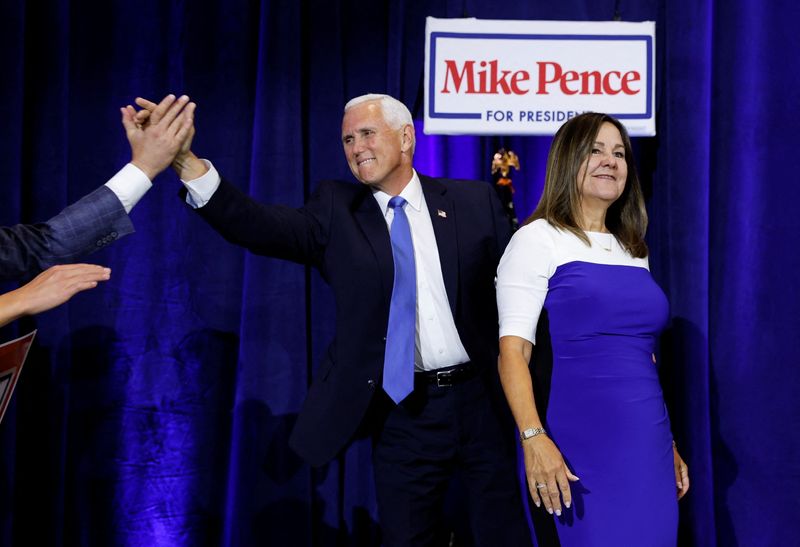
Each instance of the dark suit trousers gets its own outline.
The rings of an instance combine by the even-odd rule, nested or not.
[[[383,395],[384,422],[375,435],[373,459],[379,515],[383,533],[384,547],[437,546],[447,545],[448,531],[443,528],[443,508],[449,481],[457,472],[463,480],[468,499],[470,527],[475,545],[480,547],[531,546],[530,534],[523,511],[520,489],[516,479],[515,437],[511,424],[501,418],[502,413],[489,382],[479,376],[454,386],[444,387],[418,382],[413,393],[399,405],[394,405]]]

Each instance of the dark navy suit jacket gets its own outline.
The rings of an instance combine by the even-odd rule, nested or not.
[[[297,209],[259,204],[224,180],[209,202],[197,211],[225,238],[256,253],[315,266],[333,290],[336,303],[336,335],[320,365],[289,441],[292,448],[312,465],[322,465],[337,455],[353,437],[381,383],[387,324],[394,272],[390,237],[384,217],[368,186],[338,181],[323,181],[304,207]],[[494,281],[497,264],[510,236],[509,222],[492,187],[487,183],[419,177],[432,221],[446,290],[458,333],[472,361],[492,371],[496,368],[498,329]]]
[[[55,264],[75,261],[79,257],[106,246],[115,240],[134,231],[133,226],[119,199],[109,188],[104,185],[67,208],[45,223],[32,225],[18,225],[10,227],[0,227],[0,282],[29,277]]]

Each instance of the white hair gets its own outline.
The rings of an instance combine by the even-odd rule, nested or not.
[[[351,108],[360,104],[371,101],[376,101],[380,106],[384,119],[392,129],[399,129],[408,124],[413,126],[413,119],[411,114],[407,107],[401,102],[391,96],[383,94],[366,94],[352,99],[345,105],[344,110],[346,112]]]

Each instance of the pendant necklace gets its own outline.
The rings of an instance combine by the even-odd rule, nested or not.
[[[608,236],[608,241],[607,245],[603,245],[599,239],[593,236],[598,234],[590,233],[591,239],[602,249],[607,252],[611,252],[613,243],[613,234],[603,234]]]

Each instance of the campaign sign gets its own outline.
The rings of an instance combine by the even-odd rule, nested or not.
[[[20,374],[27,355],[37,331],[34,331],[24,336],[12,341],[0,345],[0,422],[1,422]]]
[[[655,136],[655,23],[538,21],[510,21],[467,19],[439,19],[428,16],[426,27],[425,92],[425,134],[542,135],[554,134],[564,122],[582,112],[590,111],[607,113],[619,119],[633,136]]]

